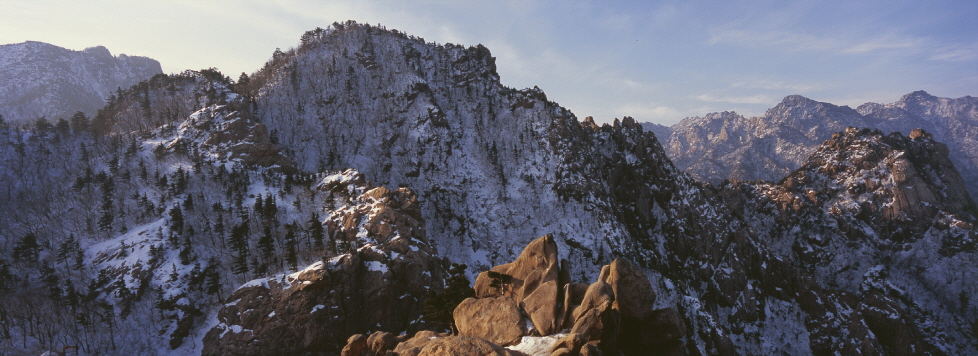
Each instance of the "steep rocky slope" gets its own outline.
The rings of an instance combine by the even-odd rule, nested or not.
[[[834,300],[834,307],[824,302],[816,308],[836,316],[831,318],[809,313],[809,330],[819,330],[818,322],[834,326],[822,330],[847,340],[840,348],[848,352],[871,350],[888,354],[950,354],[975,352],[973,325],[977,325],[974,310],[976,290],[970,282],[978,266],[974,226],[976,206],[963,187],[963,181],[948,158],[947,147],[933,140],[930,134],[917,129],[908,137],[896,133],[885,135],[878,131],[849,128],[824,143],[802,167],[777,184],[764,182],[729,184],[719,188],[734,214],[741,215],[761,241],[765,242],[777,259],[796,266],[813,277],[806,288],[812,288],[817,300]],[[817,304],[800,299],[802,308],[810,308]],[[740,312],[739,305],[734,307],[733,316]]]
[[[90,116],[96,113],[119,88],[124,89],[162,73],[161,65],[155,60],[144,57],[120,55],[114,56],[104,47],[100,46],[88,48],[82,51],[75,51],[40,42],[29,41],[17,44],[0,45],[0,113],[8,122],[21,123],[45,117],[51,122],[60,118],[68,118],[79,110]]]
[[[645,189],[645,194],[623,196],[627,199],[642,199],[646,210],[655,204],[651,196],[658,193],[661,204],[666,204],[672,191],[681,189],[670,177],[675,174],[658,145],[631,120],[605,128],[581,123],[567,110],[548,100],[540,89],[514,90],[501,85],[490,53],[485,47],[437,46],[392,31],[351,23],[325,31],[308,33],[299,49],[277,55],[266,68],[250,78],[253,85],[260,84],[255,100],[259,118],[279,139],[303,170],[355,167],[379,184],[412,186],[426,202],[422,212],[433,240],[447,257],[486,268],[501,259],[513,258],[527,242],[527,237],[551,232],[558,236],[574,236],[570,242],[560,239],[567,251],[597,266],[609,259],[611,252],[638,249],[625,223],[632,208],[617,199],[618,191]],[[641,175],[650,186],[661,180],[659,193],[630,184]],[[644,213],[645,226],[634,225],[637,232],[655,228],[651,213]]]
[[[900,132],[906,135],[916,128],[924,129],[951,147],[950,157],[966,179],[966,186],[972,195],[978,194],[978,126],[978,99],[968,96],[956,99],[940,98],[918,91],[906,95],[895,103],[887,104],[866,103],[855,110],[848,107],[819,102],[795,95],[786,97],[782,102],[759,117],[746,118],[733,112],[712,113],[702,117],[686,118],[666,131],[659,129],[656,133],[669,133],[668,138],[660,136],[669,155],[679,168],[702,180],[717,184],[725,179],[738,180],[751,180],[760,179],[776,181],[801,166],[820,143],[846,127],[854,127],[878,129],[884,132]]]
[[[350,334],[372,330],[411,330],[418,327],[425,297],[430,288],[440,289],[445,279],[443,262],[427,240],[414,193],[407,187],[392,191],[385,187],[368,187],[362,173],[351,170],[325,178],[319,185],[320,190],[335,192],[338,198],[349,201],[349,207],[335,210],[326,220],[335,239],[351,244],[348,252],[313,264],[300,271],[251,281],[232,293],[218,315],[221,324],[210,330],[204,340],[203,355],[245,354],[250,355],[336,352]]]
[[[978,98],[967,96],[955,99],[935,97],[923,91],[918,91],[906,95],[896,102],[885,105],[870,103],[859,106],[856,110],[866,117],[881,121],[879,125],[866,127],[878,127],[886,132],[898,131],[907,134],[915,128],[921,128],[931,133],[937,141],[945,143],[949,148],[949,157],[965,179],[965,184],[972,196],[978,196]]]

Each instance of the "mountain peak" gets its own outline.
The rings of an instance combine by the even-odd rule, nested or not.
[[[918,90],[905,95],[900,99],[900,102],[908,103],[913,102],[928,101],[933,100],[938,98],[922,90]]]
[[[100,45],[98,46],[90,47],[83,50],[84,53],[92,55],[96,57],[105,58],[113,58],[112,53],[105,47]]]
[[[779,105],[786,105],[793,106],[804,105],[812,103],[818,103],[818,102],[806,97],[796,94],[790,95],[785,97]]]

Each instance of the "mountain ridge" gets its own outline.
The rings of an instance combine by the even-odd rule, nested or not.
[[[80,111],[92,117],[118,89],[126,88],[163,72],[158,61],[145,57],[121,55],[113,56],[105,46],[90,47],[80,51],[70,50],[42,42],[28,41],[23,43],[0,45],[0,84],[0,112],[9,123],[23,124],[45,116],[50,122],[60,118],[67,118]]]
[[[921,90],[904,95],[896,102],[888,104],[866,103],[854,109],[817,101],[797,95],[786,96],[779,104],[757,117],[745,118],[734,113],[723,113],[726,123],[713,122],[718,113],[686,118],[668,129],[668,138],[662,139],[669,155],[679,167],[702,181],[718,184],[725,179],[744,181],[759,179],[777,181],[801,165],[818,144],[847,127],[873,128],[888,132],[898,131],[906,135],[918,128],[926,130],[951,147],[951,159],[966,178],[968,191],[974,196],[978,193],[978,150],[974,141],[978,134],[978,100],[970,96],[954,99],[936,97]],[[730,140],[727,135],[733,135],[737,140]]]

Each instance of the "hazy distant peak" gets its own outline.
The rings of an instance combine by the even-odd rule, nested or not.
[[[106,47],[99,45],[100,46],[91,47],[84,49],[82,52],[98,57],[114,58],[111,53]]]
[[[805,105],[813,103],[820,103],[816,101],[801,95],[793,94],[795,95],[789,95],[784,98],[780,104],[781,105],[793,105],[791,106]]]
[[[24,122],[43,117],[50,119],[65,118],[80,110],[91,116],[105,104],[105,99],[119,88],[127,88],[162,72],[160,62],[149,58],[123,55],[115,56],[104,46],[91,47],[81,51],[72,50],[37,41],[27,41],[23,43],[0,45],[0,100],[0,110],[8,122]]]
[[[900,99],[900,102],[909,102],[930,101],[938,98],[922,90],[918,90],[905,95]]]

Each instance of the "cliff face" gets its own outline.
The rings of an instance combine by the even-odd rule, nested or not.
[[[0,112],[8,122],[20,123],[45,117],[50,121],[60,118],[68,118],[76,112],[81,111],[91,116],[106,104],[106,100],[119,89],[126,89],[135,84],[162,73],[161,65],[155,60],[144,57],[120,55],[114,56],[103,46],[89,48],[82,51],[73,51],[44,43],[31,41],[0,46],[0,97]]]

